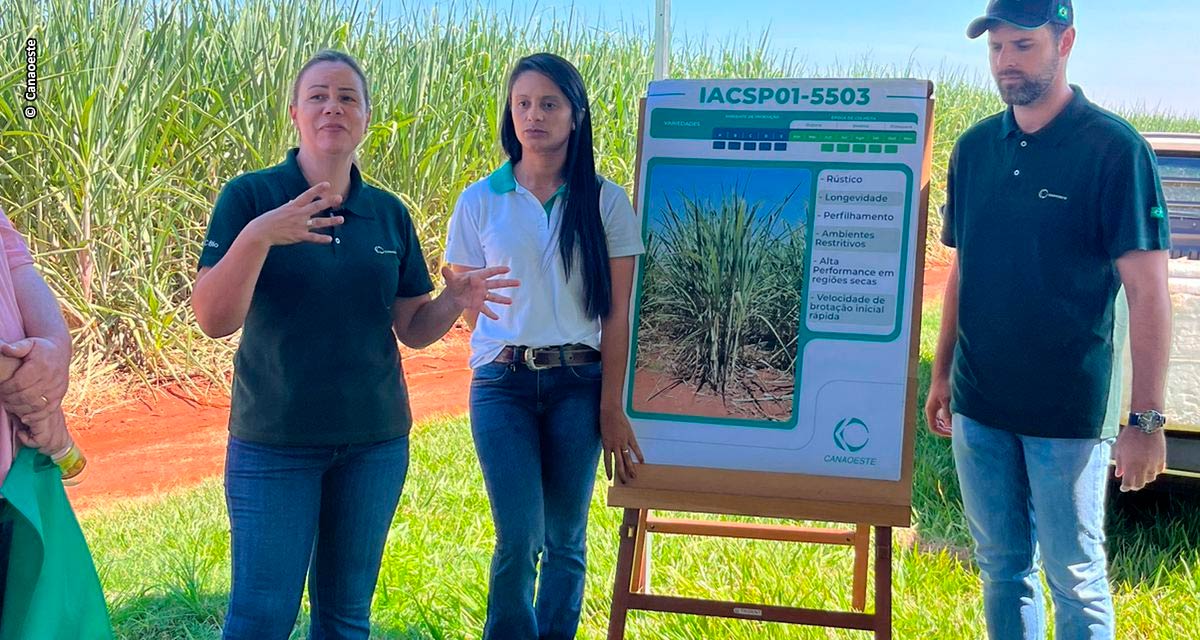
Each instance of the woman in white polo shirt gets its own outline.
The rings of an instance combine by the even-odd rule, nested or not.
[[[603,448],[606,472],[621,481],[634,476],[634,457],[643,458],[620,402],[628,356],[629,305],[635,256],[645,251],[628,195],[620,187],[596,174],[590,113],[582,77],[570,63],[554,54],[540,53],[520,59],[510,75],[500,134],[509,162],[463,191],[450,222],[446,258],[456,271],[504,265],[523,283],[508,312],[499,318],[467,317],[472,333],[470,413],[473,436],[490,499],[497,535],[491,570],[485,640],[573,638],[578,625],[584,585],[586,524],[598,456]],[[540,582],[534,599],[540,557]]]

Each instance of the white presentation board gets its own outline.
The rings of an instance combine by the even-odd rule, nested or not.
[[[630,364],[624,404],[649,464],[886,480],[901,480],[912,341],[913,296],[920,284],[918,253],[924,251],[920,202],[931,84],[918,80],[670,80],[651,83],[646,100],[636,199],[648,253],[639,260],[631,316]]]

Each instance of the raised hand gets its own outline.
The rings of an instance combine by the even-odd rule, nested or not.
[[[244,232],[249,232],[257,239],[268,246],[288,245],[303,242],[327,244],[333,241],[332,237],[316,232],[321,229],[339,225],[344,222],[344,217],[338,216],[317,218],[312,217],[321,212],[339,206],[342,201],[342,196],[329,194],[331,188],[329,182],[321,182],[283,205],[257,217],[248,224]]]

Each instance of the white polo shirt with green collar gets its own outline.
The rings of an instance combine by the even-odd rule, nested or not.
[[[532,193],[517,182],[510,163],[506,163],[488,177],[469,186],[460,197],[450,220],[445,260],[451,264],[473,267],[509,266],[508,276],[522,281],[519,287],[499,292],[513,298],[512,306],[494,305],[499,321],[480,315],[472,335],[470,366],[475,368],[493,361],[506,345],[538,347],[579,343],[600,348],[600,322],[586,315],[583,280],[578,260],[568,281],[559,249],[559,225],[562,217],[563,189],[559,189],[544,206]],[[626,191],[611,181],[601,178],[600,208],[610,259],[645,253],[638,222]]]

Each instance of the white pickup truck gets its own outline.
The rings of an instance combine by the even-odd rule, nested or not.
[[[1178,479],[1200,483],[1200,134],[1149,133],[1145,135],[1157,155],[1171,229],[1172,250],[1169,265],[1169,286],[1174,314],[1173,333],[1167,382],[1165,412],[1168,418],[1166,433],[1168,441],[1168,473]],[[1128,416],[1130,360],[1127,352],[1124,358],[1125,394],[1124,415]]]

